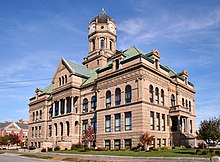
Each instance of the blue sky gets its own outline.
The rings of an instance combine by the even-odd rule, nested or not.
[[[29,98],[34,95],[35,87],[44,87],[51,83],[51,80],[62,57],[74,62],[81,63],[83,58],[87,56],[88,50],[87,33],[88,35],[88,23],[96,16],[100,13],[101,8],[105,8],[108,15],[116,21],[117,25],[117,49],[124,50],[134,45],[143,51],[148,52],[152,49],[158,49],[161,55],[161,63],[170,67],[177,72],[187,68],[189,75],[189,80],[195,84],[196,92],[196,101],[197,125],[201,120],[220,115],[220,67],[220,0],[198,0],[200,1],[172,0],[167,1],[161,0],[117,0],[105,1],[95,0],[91,1],[55,0],[0,0],[0,80],[0,121],[16,121],[21,118],[28,119],[28,108]]]

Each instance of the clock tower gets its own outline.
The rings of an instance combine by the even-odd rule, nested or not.
[[[88,34],[89,50],[88,57],[84,58],[83,64],[89,68],[102,67],[106,65],[107,63],[107,59],[109,58],[115,53],[116,49],[116,37],[117,39],[116,32],[116,25],[113,19],[106,15],[106,13],[104,9],[102,9],[100,14],[96,17],[89,23],[88,30]]]

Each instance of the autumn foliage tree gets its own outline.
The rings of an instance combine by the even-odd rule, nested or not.
[[[84,141],[86,145],[90,147],[89,148],[91,147],[91,143],[93,143],[96,139],[96,135],[93,128],[90,126],[88,128],[83,135],[83,139],[82,137],[83,141],[83,143]]]
[[[155,136],[151,136],[148,132],[146,132],[142,134],[139,139],[140,139],[141,144],[143,144],[143,148],[146,149],[144,148],[148,148],[149,144],[153,141],[154,137]]]

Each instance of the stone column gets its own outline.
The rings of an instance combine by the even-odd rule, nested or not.
[[[178,116],[178,120],[177,131],[180,131],[180,124],[181,120],[180,122],[180,116]]]
[[[71,96],[71,112],[74,112],[74,96]]]

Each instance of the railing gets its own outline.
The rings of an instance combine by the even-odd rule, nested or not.
[[[189,112],[189,108],[184,107],[179,105],[175,106],[174,106],[170,108],[170,112],[178,111]]]

